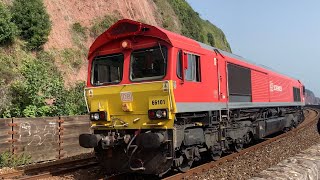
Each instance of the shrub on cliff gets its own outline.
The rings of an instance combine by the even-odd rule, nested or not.
[[[20,32],[20,37],[28,42],[28,48],[32,50],[41,48],[43,44],[47,42],[48,38],[51,28],[51,22],[48,14],[42,0],[14,0],[12,7],[13,21],[17,26]]]
[[[11,21],[12,17],[10,12],[5,6],[5,5],[0,2],[0,44],[2,45],[7,43],[11,43],[16,35],[17,35],[17,28],[15,24]]]

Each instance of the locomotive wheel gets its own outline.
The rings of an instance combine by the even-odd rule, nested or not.
[[[235,144],[234,145],[234,149],[236,152],[240,152],[243,148],[243,143],[237,143]]]
[[[296,125],[294,121],[291,121],[290,127],[285,128],[285,132],[287,132],[297,127],[296,126]]]
[[[194,161],[193,159],[191,160],[186,159],[188,158],[183,157],[183,162],[182,163],[178,168],[179,171],[183,172],[187,172],[191,167]]]
[[[222,151],[218,151],[220,152],[213,152],[211,153],[211,157],[213,161],[218,161],[216,160],[220,159],[221,155],[222,155]]]
[[[293,120],[292,123],[292,127],[295,128],[297,127],[297,122],[296,124]]]
[[[253,137],[252,139],[253,135],[249,132],[248,132],[245,138],[246,140],[246,144],[248,144],[252,143]]]

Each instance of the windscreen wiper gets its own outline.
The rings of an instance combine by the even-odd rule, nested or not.
[[[158,42],[158,45],[163,59],[163,63],[166,64],[166,60],[162,50],[162,48],[160,44],[160,42]]]

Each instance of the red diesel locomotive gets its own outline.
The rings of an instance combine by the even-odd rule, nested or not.
[[[300,81],[276,72],[266,67],[248,61],[243,58],[160,28],[131,20],[124,19],[117,22],[95,40],[90,49],[89,56],[87,87],[85,93],[87,104],[89,110],[93,133],[80,135],[79,140],[81,146],[87,148],[94,148],[98,158],[110,173],[119,172],[133,172],[162,175],[171,169],[186,171],[192,166],[193,162],[205,158],[218,159],[223,152],[239,151],[253,140],[262,139],[271,134],[282,131],[286,131],[296,126],[303,120],[304,92],[304,87]]]

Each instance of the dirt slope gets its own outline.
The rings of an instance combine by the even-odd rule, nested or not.
[[[143,21],[153,25],[157,25],[160,20],[156,18],[156,7],[152,0],[100,0],[96,1],[86,0],[44,0],[45,5],[50,16],[52,23],[52,30],[49,39],[48,43],[46,43],[45,48],[48,49],[54,48],[57,49],[72,48],[73,47],[70,29],[73,23],[77,23],[77,22],[86,27],[90,27],[95,19],[105,16],[105,15],[118,14],[122,17],[137,20],[143,20]],[[89,39],[87,43],[88,47],[93,40],[94,39]]]

